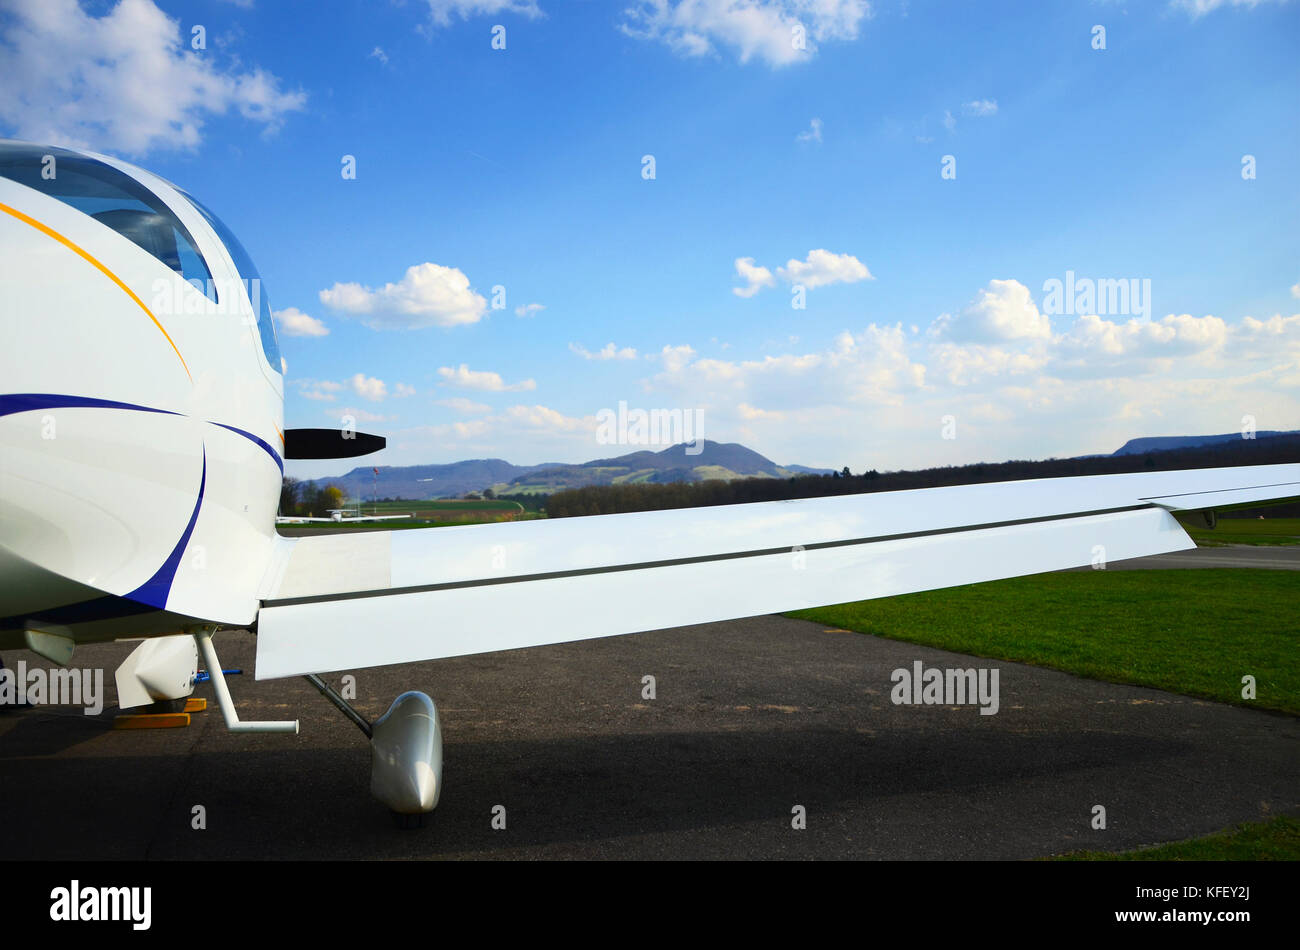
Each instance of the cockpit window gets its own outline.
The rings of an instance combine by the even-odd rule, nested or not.
[[[91,216],[152,255],[216,303],[220,301],[210,272],[190,233],[165,204],[146,187],[131,177],[107,164],[63,149],[0,141],[0,176],[41,192]]]
[[[209,223],[225,246],[239,274],[257,318],[258,331],[267,362],[275,372],[283,372],[283,366],[277,343],[271,309],[264,285],[256,268],[247,252],[235,236],[215,214],[190,194],[180,191]]]

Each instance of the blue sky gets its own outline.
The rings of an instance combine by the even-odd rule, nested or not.
[[[403,3],[181,3],[0,0],[0,133],[122,155],[190,189],[227,221],[257,261],[280,322],[289,426],[322,426],[346,414],[391,440],[381,465],[502,457],[518,463],[585,460],[647,447],[599,443],[596,415],[616,405],[696,411],[706,438],[742,442],[781,463],[879,469],[1110,451],[1132,436],[1300,427],[1300,3],[1220,0],[969,4],[891,0],[588,0],[407,0]],[[1063,308],[1049,301],[1049,281],[1120,281],[1147,294]],[[335,474],[346,464],[294,463],[291,475]],[[355,157],[356,178],[342,176],[344,156]]]

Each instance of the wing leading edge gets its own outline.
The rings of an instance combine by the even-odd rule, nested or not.
[[[258,618],[258,679],[425,660],[652,630],[909,593],[1187,549],[1194,546],[1170,512],[1253,503],[1300,496],[1300,464],[1060,478],[656,512],[281,540]]]

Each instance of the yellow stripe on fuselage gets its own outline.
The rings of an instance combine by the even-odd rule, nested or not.
[[[0,203],[0,210],[31,226],[64,245],[96,268],[111,280],[137,304],[164,336],[175,351],[192,383],[193,378],[184,359],[175,343],[156,317],[134,292],[106,266],[88,252],[61,234],[33,218],[7,205]]]

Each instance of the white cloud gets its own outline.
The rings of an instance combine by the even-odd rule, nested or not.
[[[292,382],[298,388],[299,394],[305,398],[318,401],[334,401],[337,393],[343,389],[343,384],[327,380],[297,379]]]
[[[447,399],[437,400],[435,404],[450,408],[456,411],[470,414],[489,412],[491,407],[485,404],[472,401],[463,397],[453,397]]]
[[[379,379],[366,376],[362,373],[357,373],[349,381],[350,386],[356,394],[371,401],[382,401],[387,395],[387,388],[385,382]]]
[[[343,383],[324,380],[295,380],[300,395],[309,399],[327,401],[334,401],[337,393],[347,388],[357,395],[373,402],[383,401],[389,394],[387,385],[383,380],[367,376],[363,373],[357,373]],[[399,382],[394,385],[392,395],[399,397],[408,397],[416,394],[416,388],[405,383]]]
[[[833,40],[846,41],[856,40],[861,22],[872,14],[868,0],[639,0],[625,11],[626,18],[619,28],[629,36],[663,42],[680,55],[701,56],[714,52],[719,46],[734,50],[742,64],[756,57],[771,66],[782,66],[809,59],[816,53],[817,43]],[[804,35],[803,50],[796,41],[796,32],[801,27]]]
[[[994,115],[998,112],[998,107],[997,100],[985,99],[965,103],[962,107],[963,114],[968,116],[983,117]]]
[[[960,107],[960,112],[967,117],[989,117],[997,114],[998,108],[997,101],[992,99],[979,99],[963,103]],[[942,124],[949,134],[954,134],[957,126],[957,120],[950,109],[943,112]],[[917,143],[928,144],[934,141],[932,137],[923,134],[916,137]]]
[[[594,440],[598,420],[593,415],[574,417],[544,405],[516,405],[495,414],[475,419],[415,427],[389,434],[388,452],[391,464],[427,463],[435,457],[449,460],[490,455],[504,457],[516,462],[552,460],[560,456],[583,462],[600,454],[605,447],[598,446]]]
[[[942,314],[932,325],[928,332],[931,337],[973,342],[993,342],[1026,339],[1047,339],[1051,333],[1050,318],[1045,314],[1040,313],[1027,287],[1015,280],[1001,280],[993,279],[955,319],[949,314]]]
[[[388,417],[355,407],[337,409],[329,409],[323,410],[328,417],[339,420],[349,417],[357,422],[370,423],[387,421]]]
[[[77,0],[5,0],[9,26],[0,40],[0,122],[17,137],[42,142],[117,151],[136,156],[157,150],[192,149],[201,143],[206,119],[235,112],[270,131],[277,128],[287,113],[304,108],[305,93],[284,91],[279,78],[260,68],[244,69],[236,61],[219,68],[213,52],[191,50],[189,27],[169,17],[149,0],[122,0],[98,18],[83,10]]]
[[[642,384],[646,391],[670,394],[674,403],[703,407],[712,439],[740,441],[779,461],[833,467],[890,469],[1011,458],[1038,458],[1112,451],[1132,436],[1233,431],[1246,413],[1255,416],[1261,428],[1293,428],[1300,415],[1300,314],[1242,319],[1234,324],[1214,315],[1170,314],[1159,320],[1056,317],[1070,324],[1041,336],[1042,315],[1014,332],[996,315],[1000,307],[1030,300],[1016,281],[992,282],[970,309],[992,339],[960,341],[871,324],[862,332],[842,333],[822,348],[731,361],[697,357],[686,347],[673,348],[679,356]],[[949,414],[958,417],[958,441],[943,441],[939,420]]]
[[[597,352],[590,352],[580,345],[573,343],[569,343],[569,349],[573,352],[587,360],[636,360],[638,351],[630,347],[619,348],[611,341]]]
[[[796,140],[800,142],[811,142],[822,143],[823,120],[819,118],[815,117],[810,120],[810,128],[796,136]]]
[[[445,381],[443,385],[472,390],[496,392],[536,390],[535,380],[527,379],[512,385],[506,385],[499,373],[488,371],[472,371],[463,362],[458,368],[442,367],[437,371]]]
[[[740,418],[749,421],[779,421],[786,418],[786,413],[760,409],[742,402],[737,405],[737,411]]]
[[[541,405],[526,406],[518,405],[506,409],[504,416],[512,421],[525,424],[530,427],[552,430],[569,431],[585,428],[589,425],[584,419],[569,417],[557,411]]]
[[[535,0],[425,0],[429,8],[431,22],[439,26],[449,26],[455,17],[465,20],[475,16],[506,13],[522,15],[532,19],[543,15]]]
[[[835,283],[848,283],[874,279],[867,267],[854,256],[847,254],[835,254],[823,249],[810,250],[805,261],[790,259],[784,267],[778,268],[776,273],[788,282],[800,284],[810,289]]]
[[[380,46],[375,46],[367,58],[374,58],[379,60],[381,64],[386,66],[389,62],[389,58],[384,50]]]
[[[282,310],[274,311],[273,316],[278,331],[286,336],[305,337],[316,337],[328,335],[330,331],[321,320],[310,316],[293,307]]]
[[[1032,388],[1046,385],[1045,380],[1111,382],[1181,374],[1237,374],[1243,380],[1246,368],[1270,361],[1278,366],[1292,361],[1300,368],[1300,314],[1259,319],[1247,316],[1234,325],[1215,315],[1169,314],[1158,320],[1139,318],[1112,320],[1092,314],[1081,315],[1054,333],[1046,316],[1038,312],[1026,288],[1016,281],[994,281],[955,319],[946,313],[933,323],[928,333],[928,361],[949,385],[964,387],[1019,376],[1032,378]],[[1273,384],[1285,386],[1281,376]]]
[[[875,280],[868,268],[855,256],[847,254],[836,254],[823,249],[814,249],[809,252],[805,260],[790,259],[785,266],[777,268],[776,275],[788,283],[801,285],[808,290],[836,283],[851,283],[863,280]],[[733,293],[744,298],[753,297],[761,288],[776,286],[772,271],[765,267],[756,265],[752,257],[735,259],[735,268],[737,276],[746,282],[746,286],[733,288]]]
[[[746,282],[746,287],[733,288],[733,294],[745,298],[753,297],[761,288],[775,286],[774,276],[768,268],[755,265],[754,258],[750,257],[736,258],[734,264],[737,276]]]
[[[650,389],[666,389],[682,396],[685,403],[724,405],[729,414],[739,405],[771,407],[769,413],[821,405],[842,405],[854,403],[896,404],[902,393],[925,385],[925,367],[913,361],[906,351],[906,336],[900,326],[882,327],[872,324],[860,334],[841,333],[827,350],[812,353],[771,355],[758,359],[734,361],[695,357],[691,347],[665,348],[664,370],[644,384]]]
[[[1029,312],[1027,325],[1006,320],[1005,308],[1033,302],[1021,283],[992,281],[958,317],[983,334],[979,340],[928,335],[901,325],[866,325],[794,351],[778,340],[770,352],[751,340],[756,355],[724,359],[702,356],[689,344],[666,346],[645,363],[648,378],[639,380],[651,404],[689,406],[703,411],[709,438],[743,443],[780,462],[839,468],[886,470],[1010,458],[1037,458],[1112,451],[1133,436],[1233,431],[1249,413],[1261,428],[1293,429],[1300,414],[1300,312],[1229,320],[1213,315],[1169,314],[1158,320],[1055,315],[1050,333],[1040,334],[1043,316]],[[481,403],[456,398],[443,400],[457,421],[410,430],[389,440],[394,465],[496,455],[517,462],[588,459],[612,453],[594,443],[594,419],[571,406],[517,405],[498,412]],[[497,374],[475,373],[464,367],[442,371],[443,382],[466,377],[488,390],[507,389]],[[941,418],[956,415],[958,440],[941,438]],[[295,380],[297,388],[333,394],[312,381]],[[353,412],[360,422],[374,418]]]
[[[319,294],[321,302],[334,311],[361,318],[365,325],[374,329],[413,329],[431,326],[447,327],[478,322],[486,312],[487,301],[471,290],[468,277],[458,269],[427,262],[409,267],[401,281],[387,284],[377,290],[357,283],[337,283]]]
[[[1049,360],[1044,347],[1025,352],[989,344],[940,342],[932,346],[929,354],[944,380],[954,386],[967,386],[988,378],[1006,375],[1019,376],[1040,372]]]
[[[1234,355],[1250,359],[1300,359],[1300,314],[1285,316],[1277,314],[1262,321],[1248,316],[1238,325],[1229,328],[1227,345]]]
[[[696,352],[689,344],[677,346],[664,345],[659,356],[663,363],[666,372],[673,373],[679,370],[689,362]]]
[[[1224,6],[1253,8],[1269,0],[1170,0],[1170,7],[1184,9],[1194,18],[1198,18]],[[1276,2],[1287,2],[1287,0],[1276,0]]]
[[[521,318],[529,318],[546,309],[545,306],[539,303],[529,303],[515,308],[516,315]]]
[[[1100,360],[1118,357],[1167,357],[1192,354],[1205,350],[1219,349],[1225,344],[1228,334],[1227,324],[1220,318],[1210,315],[1198,318],[1187,314],[1175,315],[1170,314],[1158,321],[1132,319],[1123,323],[1113,322],[1095,315],[1079,316],[1069,331],[1055,340],[1056,348],[1063,358],[1087,359],[1095,367]]]
[[[1292,296],[1300,300],[1300,282],[1299,282],[1291,286],[1290,291]]]

